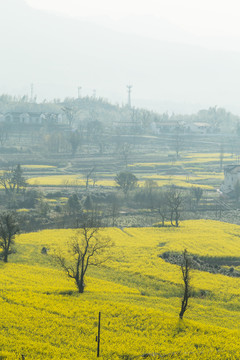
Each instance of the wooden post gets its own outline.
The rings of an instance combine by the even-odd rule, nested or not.
[[[97,357],[101,356],[100,355],[100,334],[101,318],[101,312],[99,312],[98,326],[98,330],[97,343],[98,341],[97,350]]]

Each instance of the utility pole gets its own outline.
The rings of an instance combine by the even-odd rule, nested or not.
[[[132,85],[127,85],[128,93],[128,105],[130,109],[131,107],[131,93]]]
[[[99,312],[98,327],[98,334],[97,339],[96,339],[98,344],[97,347],[97,357],[101,356],[100,355],[100,336],[101,320],[101,312]]]
[[[30,88],[31,88],[30,93],[31,93],[30,97],[30,101],[33,102],[34,92],[34,85],[32,82]]]
[[[82,88],[80,85],[78,88],[78,99],[82,98],[81,97],[81,92]]]

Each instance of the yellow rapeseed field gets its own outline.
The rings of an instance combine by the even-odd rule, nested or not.
[[[129,164],[128,167],[129,171],[136,172],[138,179],[138,186],[143,187],[146,179],[154,179],[156,183],[159,187],[168,185],[173,185],[184,188],[190,188],[194,186],[200,187],[207,190],[211,190],[217,187],[219,187],[224,177],[223,171],[219,172],[213,172],[212,166],[219,167],[220,161],[220,154],[216,153],[185,153],[183,152],[180,159],[176,160],[167,157],[160,162],[146,162]],[[41,176],[29,178],[26,182],[31,186],[54,186],[59,187],[86,186],[86,179],[83,174],[68,174],[56,175],[48,173],[50,174],[47,176]],[[114,178],[116,174],[110,173],[98,173],[98,179],[94,182],[91,178],[89,181],[89,186],[115,187],[116,185]],[[159,168],[167,166],[166,165],[179,167],[187,174],[183,175],[163,175]],[[223,166],[230,163],[233,163],[235,160],[230,153],[225,153],[223,157]],[[25,168],[46,168],[46,169],[55,167],[44,165],[26,165]]]
[[[194,296],[191,300],[183,321],[178,320],[182,290],[182,281],[179,267],[166,262],[158,256],[165,251],[175,251],[182,252],[186,247],[192,255],[217,257],[240,256],[240,226],[220,222],[199,220],[182,222],[179,228],[105,228],[100,230],[99,236],[110,237],[116,245],[111,249],[111,259],[102,267],[90,269],[86,280],[86,290],[82,295],[77,292],[74,284],[50,258],[56,248],[67,254],[67,242],[75,234],[77,230],[49,230],[21,235],[16,238],[16,254],[10,255],[8,264],[0,263],[1,288],[0,295],[1,322],[0,327],[0,356],[7,359],[21,359],[21,353],[27,359],[71,359],[90,360],[96,358],[97,343],[96,342],[98,312],[102,313],[101,340],[101,359],[137,359],[147,353],[157,359],[240,359],[240,278],[230,278],[221,274],[216,275],[196,270],[192,271],[191,280]],[[40,253],[44,245],[50,250],[46,256]]]
[[[31,178],[27,180],[27,184],[34,186],[57,186],[63,187],[82,186],[86,186],[86,180],[79,175],[50,175],[48,176],[44,176]],[[164,178],[163,176],[160,178],[156,177],[156,182],[158,186],[162,186],[171,185],[179,186],[185,188],[190,188],[194,186],[200,187],[204,189],[213,189],[213,187],[208,185],[198,184],[195,183],[196,178],[194,179],[191,178],[188,182],[185,176],[185,182],[184,179],[178,176],[173,176],[170,178],[166,176]],[[88,186],[102,186],[115,187],[116,183],[113,178],[112,180],[105,179],[103,180],[99,180],[93,183],[92,179],[89,182]],[[143,179],[139,178],[138,184],[141,188],[146,184],[144,179],[148,179],[150,177],[144,176]],[[202,179],[199,176],[198,180]]]
[[[39,186],[59,186],[63,187],[80,186],[85,186],[86,184],[86,180],[80,175],[51,175],[47,176],[44,176],[34,177],[27,180],[28,185]],[[116,185],[114,180],[99,180],[94,183],[94,185],[101,186],[114,186]],[[93,181],[89,179],[89,186],[93,186]]]
[[[25,169],[42,169],[40,170],[45,169],[52,169],[56,168],[56,166],[48,165],[36,165],[33,164],[29,165],[22,165],[22,168]]]

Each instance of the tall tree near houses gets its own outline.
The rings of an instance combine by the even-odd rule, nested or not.
[[[66,106],[62,108],[63,112],[64,112],[69,126],[72,127],[74,121],[75,115],[75,111],[72,107],[68,106]]]
[[[81,139],[80,132],[77,130],[73,131],[72,131],[68,139],[69,143],[70,143],[72,152],[72,156],[74,157],[77,151],[77,150],[81,143]]]
[[[16,217],[17,216],[13,213],[7,212],[0,214],[0,248],[2,249],[2,253],[1,254],[4,262],[8,262],[8,255],[11,254],[13,245],[14,245],[14,240],[15,236],[19,231],[19,226]]]

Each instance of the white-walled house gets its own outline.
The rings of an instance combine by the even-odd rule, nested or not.
[[[229,194],[233,191],[234,191],[235,186],[238,181],[240,182],[240,165],[229,165],[224,168],[224,181],[221,186],[220,189],[220,191],[224,194]]]
[[[25,124],[38,125],[42,125],[47,123],[52,124],[62,124],[63,122],[63,117],[61,113],[52,113],[30,112],[17,112],[13,111],[5,114],[0,119],[1,122],[5,122],[11,124]]]
[[[197,133],[204,134],[208,133],[212,131],[212,128],[210,124],[205,122],[194,122],[189,124],[188,127],[191,132]]]

